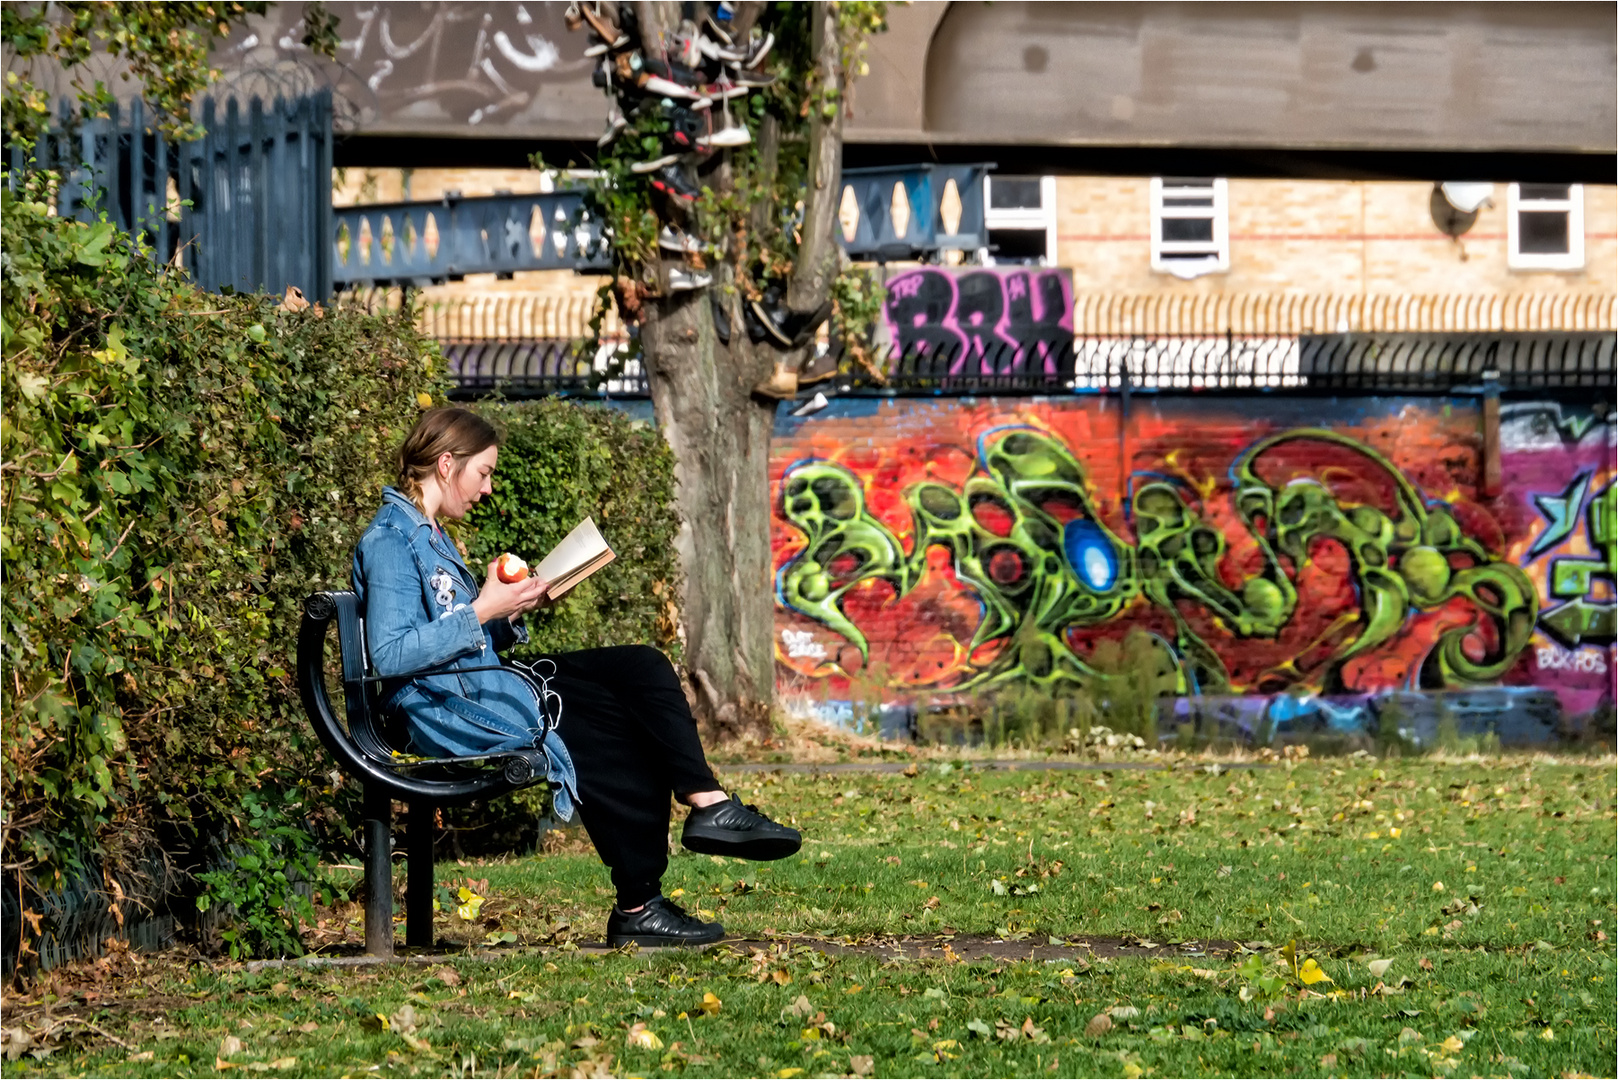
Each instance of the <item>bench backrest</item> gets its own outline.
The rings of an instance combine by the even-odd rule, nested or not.
[[[298,676],[303,705],[318,736],[343,769],[361,782],[378,785],[395,799],[411,802],[422,800],[446,806],[499,795],[523,786],[509,782],[500,770],[452,766],[404,771],[396,766],[379,705],[379,682],[366,681],[369,674],[363,616],[357,595],[349,590],[313,593],[305,602],[298,643]],[[340,721],[326,688],[325,656],[328,633],[334,621],[337,627],[344,699],[344,722]]]

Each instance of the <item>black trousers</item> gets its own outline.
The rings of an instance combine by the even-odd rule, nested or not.
[[[551,684],[562,696],[562,713],[557,732],[570,753],[576,769],[582,821],[603,862],[609,867],[620,908],[635,907],[658,895],[667,865],[670,798],[720,788],[705,759],[694,720],[672,664],[659,650],[645,645],[626,645],[548,655],[558,671]]]

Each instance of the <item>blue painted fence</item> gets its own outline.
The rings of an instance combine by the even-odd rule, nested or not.
[[[70,104],[64,100],[59,126],[40,140],[31,159],[15,146],[8,148],[9,180],[14,187],[29,170],[55,170],[59,175],[57,212],[89,221],[103,212],[122,229],[139,236],[151,247],[153,258],[183,265],[203,288],[280,293],[293,284],[311,298],[329,296],[333,286],[330,247],[332,148],[330,93],[323,92],[289,101],[279,97],[267,104],[255,96],[243,107],[233,98],[221,110],[212,99],[204,103],[201,120],[207,135],[194,142],[174,143],[150,129],[151,119],[138,99],[124,113],[115,106],[108,117],[72,122]]]

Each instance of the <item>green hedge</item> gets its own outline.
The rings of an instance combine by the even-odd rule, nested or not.
[[[108,223],[83,224],[49,215],[43,203],[0,193],[3,268],[0,457],[3,679],[0,684],[3,860],[43,878],[88,861],[126,870],[153,846],[185,851],[239,813],[245,793],[262,787],[302,789],[302,807],[344,832],[341,800],[324,779],[334,768],[303,715],[292,672],[301,601],[312,590],[349,585],[352,546],[376,509],[394,449],[425,403],[443,400],[443,358],[404,315],[279,310],[276,298],[210,295],[155,264]],[[506,433],[495,494],[464,531],[475,566],[508,549],[537,559],[584,515],[594,515],[621,557],[554,609],[532,617],[533,652],[645,641],[677,653],[672,456],[657,432],[612,410],[548,402],[482,408]]]
[[[503,432],[493,496],[478,503],[463,531],[470,566],[479,571],[506,550],[537,563],[582,517],[593,516],[617,555],[617,560],[575,588],[553,608],[529,616],[530,645],[513,651],[516,657],[618,644],[649,643],[678,658],[680,572],[674,542],[680,524],[674,504],[673,454],[653,426],[608,408],[552,399],[533,403],[479,406],[478,410]],[[452,843],[445,855],[480,854],[531,849],[538,838],[538,823],[549,810],[548,792],[531,787],[512,796],[443,812]]]
[[[531,643],[516,656],[633,643],[653,644],[677,657],[679,567],[675,544],[679,523],[674,504],[674,455],[653,426],[609,408],[551,399],[538,402],[484,406],[477,410],[503,432],[493,495],[479,503],[468,517],[470,565],[479,571],[506,550],[536,563],[584,517],[592,517],[618,556],[613,563],[575,588],[554,607],[528,617]]]
[[[182,849],[233,815],[245,792],[269,783],[318,782],[332,768],[303,714],[291,672],[301,601],[311,590],[348,586],[351,547],[376,507],[386,459],[421,407],[442,392],[442,357],[404,316],[278,311],[275,298],[210,295],[153,263],[109,223],[83,224],[48,215],[45,204],[4,193],[3,198],[3,424],[0,429],[3,493],[3,708],[4,860],[44,876],[91,856],[116,872],[154,844]]]

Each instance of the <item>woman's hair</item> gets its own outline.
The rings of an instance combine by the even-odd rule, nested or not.
[[[490,423],[468,410],[452,407],[441,407],[426,411],[417,421],[399,449],[397,487],[425,513],[423,502],[423,482],[436,473],[437,461],[447,451],[456,459],[455,476],[464,468],[467,459],[499,443],[499,433]]]

